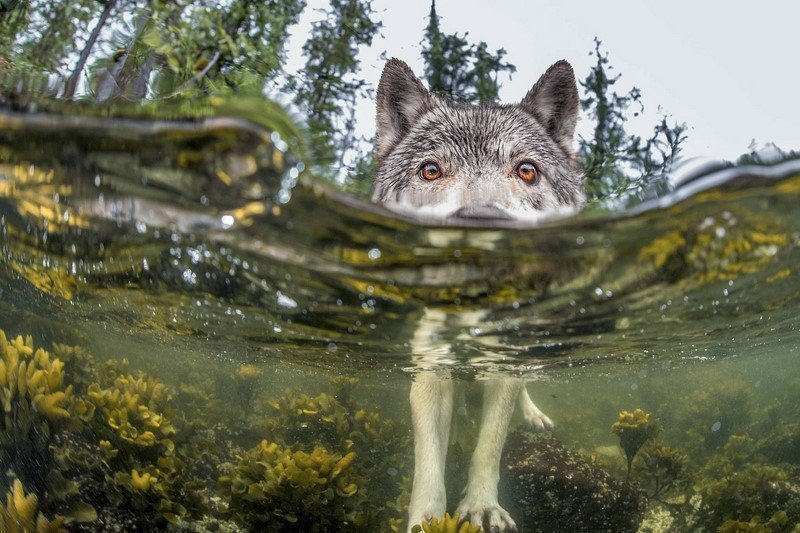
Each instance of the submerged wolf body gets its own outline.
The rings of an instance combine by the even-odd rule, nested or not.
[[[471,105],[430,94],[406,64],[394,58],[386,63],[378,88],[376,149],[379,168],[372,188],[372,199],[395,211],[426,220],[434,219],[490,225],[502,220],[529,220],[575,211],[585,204],[585,195],[581,174],[572,147],[579,102],[573,70],[565,60],[551,66],[518,105]],[[470,464],[467,485],[456,512],[488,531],[514,531],[515,523],[498,501],[499,462],[515,401],[527,422],[541,429],[552,427],[551,421],[532,402],[521,380],[514,378],[485,379],[481,426]],[[413,380],[410,396],[414,434],[415,464],[408,527],[444,515],[446,508],[444,469],[453,411],[453,382],[435,370],[421,370]],[[421,318],[411,345],[420,368],[430,368],[430,358],[450,350],[438,335],[446,322],[473,323],[483,317],[473,312],[458,315],[429,307]]]

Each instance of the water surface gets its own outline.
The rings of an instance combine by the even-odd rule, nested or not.
[[[63,343],[83,346],[94,362],[129,360],[85,378],[110,391],[141,371],[167,388],[169,400],[151,401],[150,408],[174,419],[180,438],[166,431],[148,445],[122,438],[102,468],[75,460],[59,474],[77,484],[70,497],[59,497],[48,483],[37,489],[44,514],[74,517],[74,501],[89,504],[100,517],[67,524],[71,528],[137,527],[198,529],[218,527],[288,530],[307,519],[319,530],[389,530],[402,527],[412,465],[407,403],[409,382],[420,369],[432,369],[466,384],[468,405],[477,381],[496,376],[524,376],[533,399],[555,422],[554,436],[616,482],[643,492],[644,530],[714,530],[733,521],[763,523],[780,532],[800,523],[800,447],[799,318],[800,163],[720,168],[697,174],[668,196],[620,213],[597,211],[533,226],[514,223],[492,228],[432,225],[399,217],[314,179],[287,128],[232,118],[181,120],[3,112],[0,116],[0,212],[2,219],[0,326],[8,336],[32,335],[35,346]],[[260,475],[246,458],[264,440],[285,446],[277,455],[325,446],[337,462],[355,449],[357,463],[347,484],[328,479],[332,492],[311,497],[298,488],[253,489]],[[634,459],[631,476],[612,425],[623,411],[646,410],[661,430]],[[86,449],[106,448],[95,419],[80,428],[49,422],[55,450],[70,450],[70,434]],[[458,447],[468,447],[479,410],[455,431]],[[134,482],[144,470],[170,479],[169,486]],[[680,472],[657,470],[674,453],[682,457]],[[90,480],[120,494],[117,498],[92,494]],[[75,399],[91,390],[73,375]],[[217,443],[212,454],[198,453],[201,439]],[[374,412],[375,435],[358,425]],[[525,499],[517,487],[501,498],[519,502]],[[610,506],[613,512],[635,514],[632,507]],[[617,531],[637,529],[621,519]],[[573,514],[592,513],[577,502]],[[195,423],[193,437],[180,433]],[[165,465],[177,457],[185,466]]]

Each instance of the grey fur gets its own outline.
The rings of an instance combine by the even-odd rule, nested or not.
[[[372,199],[394,210],[422,218],[530,219],[549,214],[574,211],[585,204],[584,181],[571,145],[580,104],[572,67],[565,61],[558,61],[546,71],[519,104],[503,105],[475,105],[454,101],[429,93],[405,63],[391,58],[384,68],[377,94],[377,124],[376,145],[379,169],[372,190]],[[541,178],[535,183],[524,182],[514,175],[515,165],[524,160],[531,160],[537,167]],[[420,166],[429,160],[439,164],[443,175],[434,181],[423,180],[418,174]]]

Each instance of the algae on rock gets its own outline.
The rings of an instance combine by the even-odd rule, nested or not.
[[[675,494],[683,495],[684,500],[689,499],[687,494],[691,487],[691,480],[688,462],[688,457],[676,449],[659,442],[651,442],[638,452],[640,458],[636,471],[636,480],[648,490],[648,496],[650,500],[662,501],[666,498]]]
[[[54,533],[63,531],[64,518],[60,517],[49,520],[38,510],[38,497],[34,494],[26,494],[22,483],[19,479],[15,479],[10,490],[6,494],[6,501],[5,506],[0,506],[0,530],[4,533]]]
[[[319,532],[343,530],[368,531],[368,502],[360,490],[363,481],[355,475],[353,465],[357,455],[353,452],[343,455],[330,451],[320,444],[310,453],[291,449],[265,439],[255,447],[237,458],[237,463],[228,468],[228,473],[220,478],[220,483],[230,496],[229,513],[238,519],[246,518],[248,523],[264,531],[298,531]]]
[[[474,526],[468,521],[461,521],[460,516],[457,514],[451,516],[448,512],[442,519],[434,518],[427,522],[416,525],[411,529],[412,533],[482,533],[483,528],[478,526]]]
[[[293,449],[310,452],[318,445],[344,456],[354,451],[357,457],[353,466],[355,474],[364,480],[362,489],[370,503],[369,523],[375,528],[385,527],[393,519],[405,516],[404,495],[410,484],[404,474],[409,470],[411,443],[409,427],[405,422],[383,418],[378,412],[369,409],[355,399],[354,392],[358,380],[344,378],[332,381],[333,394],[321,393],[315,396],[288,391],[283,397],[266,401],[267,419],[263,422],[264,434],[272,441]]]
[[[777,532],[794,530],[800,527],[800,486],[797,482],[797,470],[791,477],[788,471],[774,466],[754,464],[748,464],[741,469],[725,468],[715,476],[707,478],[700,488],[701,504],[697,514],[698,523],[708,529],[717,529],[728,523],[728,527],[733,527],[732,522],[760,522],[760,517],[771,516],[781,512],[785,518],[781,524],[773,524],[771,531]]]
[[[41,495],[45,490],[53,459],[50,448],[54,435],[63,428],[70,417],[72,399],[72,386],[64,383],[64,365],[59,359],[51,358],[49,353],[41,348],[35,349],[32,338],[19,336],[10,341],[0,329],[0,402],[3,412],[0,421],[0,464],[3,476],[10,472],[36,493]]]
[[[537,434],[518,430],[510,435],[505,447],[502,465],[501,486],[510,504],[506,507],[523,531],[559,532],[584,531],[601,531],[636,532],[644,517],[647,501],[644,492],[634,485],[614,478],[601,469],[588,463],[580,454],[565,447],[560,441],[550,434]]]

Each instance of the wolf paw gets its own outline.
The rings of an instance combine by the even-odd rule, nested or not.
[[[459,505],[456,513],[468,520],[474,526],[481,527],[488,533],[501,533],[518,531],[514,521],[506,511],[495,501],[483,501],[479,498],[473,498],[466,496]]]
[[[444,516],[446,509],[446,498],[444,490],[440,491],[430,490],[432,491],[421,491],[413,492],[409,506],[409,512],[408,533],[416,525],[430,521],[435,518],[440,518]]]
[[[551,419],[545,414],[528,398],[522,400],[520,403],[523,419],[533,428],[541,431],[553,429],[554,425]]]

